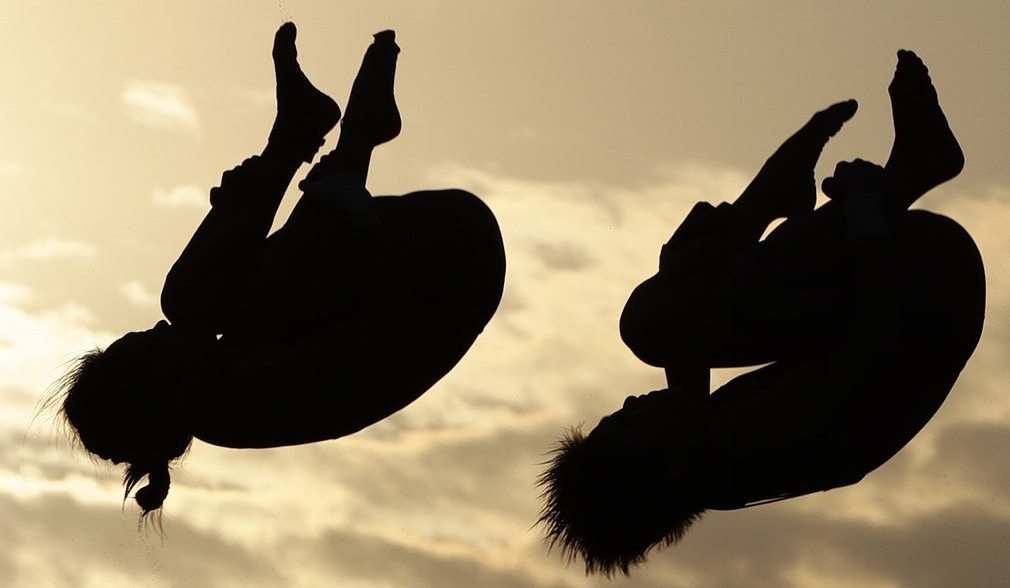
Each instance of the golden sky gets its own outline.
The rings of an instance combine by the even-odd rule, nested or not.
[[[118,586],[577,587],[610,585],[546,552],[536,528],[538,462],[565,426],[592,424],[631,394],[663,387],[662,373],[637,361],[618,339],[617,318],[632,287],[655,271],[659,249],[696,200],[731,201],[774,148],[816,110],[847,97],[860,100],[860,111],[824,152],[819,180],[841,159],[885,159],[892,139],[887,89],[898,48],[914,49],[925,59],[968,161],[962,176],[921,199],[919,206],[955,217],[976,238],[988,268],[988,310],[983,340],[942,410],[905,451],[856,486],[744,511],[710,513],[678,546],[658,552],[617,587],[998,587],[1010,582],[1010,473],[1010,400],[1003,394],[1010,337],[1010,230],[1010,76],[1010,5],[1003,2],[449,1],[426,0],[317,2],[2,2],[0,67],[0,412],[0,586]],[[296,448],[238,451],[197,443],[175,475],[164,515],[165,538],[137,533],[133,501],[121,508],[120,472],[91,462],[57,440],[48,416],[33,419],[39,400],[70,357],[159,320],[158,296],[165,273],[208,208],[206,194],[225,171],[262,148],[274,114],[270,47],[274,30],[289,18],[298,24],[301,63],[310,77],[342,104],[372,32],[394,27],[401,48],[397,84],[404,133],[374,157],[369,186],[375,194],[454,186],[480,194],[498,215],[510,260],[506,294],[496,317],[458,367],[411,407],[351,438]]]

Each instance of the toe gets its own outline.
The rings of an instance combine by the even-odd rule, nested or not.
[[[816,113],[812,118],[808,126],[809,131],[817,135],[824,141],[825,141],[839,131],[844,123],[853,117],[858,107],[858,103],[854,100],[850,100],[838,103]]]
[[[827,116],[837,127],[832,133],[837,132],[844,123],[852,118],[858,109],[858,104],[856,100],[852,99],[846,101],[834,104],[824,111]]]
[[[273,50],[273,54],[275,58],[287,57],[292,58],[296,56],[296,50],[295,43],[297,32],[296,25],[292,22],[286,22],[277,31],[275,35]]]

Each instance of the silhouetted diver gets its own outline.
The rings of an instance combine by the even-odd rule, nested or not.
[[[576,429],[563,439],[540,480],[545,503],[541,515],[549,543],[570,558],[583,557],[588,573],[628,572],[651,548],[676,542],[706,509],[735,509],[856,483],[907,444],[939,408],[980,339],[986,291],[981,257],[969,234],[951,219],[908,207],[923,193],[960,173],[964,157],[943,113],[924,64],[913,52],[901,51],[890,91],[895,129],[894,147],[885,168],[861,160],[840,163],[822,187],[832,201],[815,210],[814,166],[824,145],[857,110],[853,100],[822,110],[777,150],[734,204],[697,204],[663,249],[658,273],[635,288],[621,317],[621,338],[642,361],[666,369],[669,389],[627,399],[623,408],[603,419],[587,437]],[[709,395],[709,368],[768,364],[736,378]],[[772,219],[788,218],[763,241],[758,241]]]
[[[503,243],[494,215],[476,196],[460,190],[418,192],[399,197],[373,197],[364,189],[371,150],[398,135],[401,124],[392,89],[398,48],[392,30],[376,34],[354,82],[336,149],[318,162],[300,186],[305,191],[284,226],[268,237],[277,208],[298,167],[312,158],[340,117],[339,107],[309,82],[297,63],[294,24],[279,28],[273,45],[278,113],[265,150],[223,175],[221,185],[211,191],[212,208],[169,273],[161,296],[165,320],[149,330],[127,334],[106,348],[84,355],[60,383],[62,413],[83,447],[101,458],[128,465],[125,476],[127,494],[146,474],[149,483],[135,494],[145,514],[161,506],[169,487],[168,464],[186,451],[194,436],[209,443],[236,448],[276,447],[331,439],[351,434],[396,412],[420,396],[459,361],[494,314],[502,295],[505,267]]]

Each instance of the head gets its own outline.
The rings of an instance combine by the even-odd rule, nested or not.
[[[691,442],[691,401],[661,390],[639,398],[630,397],[622,409],[606,418],[587,436],[577,429],[570,431],[555,450],[538,482],[543,489],[542,498],[544,502],[538,523],[545,525],[550,546],[559,548],[570,560],[580,556],[585,562],[587,574],[599,572],[609,576],[618,570],[628,575],[630,566],[640,563],[652,548],[676,543],[704,510],[696,473],[698,460]]]
[[[152,330],[128,334],[113,343],[104,351],[97,349],[78,358],[71,369],[57,383],[57,390],[51,402],[56,402],[73,438],[97,458],[127,465],[124,480],[126,495],[147,476],[148,484],[137,491],[136,498],[145,515],[161,507],[169,488],[168,464],[185,453],[192,439],[176,398],[178,377],[172,367],[178,365],[177,334],[163,321]]]

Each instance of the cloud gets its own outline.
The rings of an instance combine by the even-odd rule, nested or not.
[[[204,588],[232,585],[239,578],[247,586],[271,586],[288,585],[285,573],[272,565],[276,558],[253,551],[249,547],[224,539],[213,529],[199,529],[178,520],[169,522],[163,542],[150,533],[146,537],[117,505],[101,506],[84,504],[59,495],[45,494],[35,498],[19,500],[0,492],[0,535],[4,538],[5,548],[0,559],[0,579],[10,579],[3,584],[12,588],[40,586],[122,585],[185,586]]]
[[[662,371],[640,364],[621,343],[616,324],[630,289],[656,270],[659,249],[697,199],[729,200],[747,181],[741,173],[698,165],[669,168],[638,187],[529,181],[451,165],[434,172],[431,177],[481,194],[500,220],[509,259],[505,305],[455,369],[407,409],[351,437],[303,446],[251,451],[228,450],[198,442],[174,475],[165,515],[165,546],[152,546],[133,531],[134,505],[120,512],[120,473],[52,449],[37,428],[25,440],[19,424],[31,416],[33,394],[67,355],[112,337],[96,330],[87,310],[73,304],[26,312],[35,299],[30,288],[0,282],[0,397],[10,416],[0,421],[0,536],[82,563],[74,569],[59,562],[53,576],[21,549],[0,556],[0,580],[15,578],[6,585],[78,585],[100,575],[119,585],[226,585],[237,580],[262,585],[435,586],[612,586],[546,552],[538,529],[531,529],[538,506],[535,479],[545,452],[565,427],[582,422],[589,426],[619,406],[626,395],[663,387]],[[956,585],[1002,586],[1009,568],[1000,551],[1009,539],[1008,477],[997,473],[1010,436],[1001,415],[1005,342],[989,338],[944,408],[907,449],[855,486],[764,507],[708,515],[677,547],[656,552],[624,585],[640,588],[689,585],[704,588],[750,586],[832,588],[836,586],[900,587]],[[970,229],[990,263],[1010,255],[1010,242],[999,224],[1004,212],[1001,202],[967,198],[943,209]],[[141,281],[124,276],[112,282],[137,303],[153,303],[154,295]],[[990,284],[992,301],[1006,300],[1004,279],[997,275]],[[1006,306],[990,306],[990,325],[1006,321]],[[342,389],[336,381],[334,394],[379,393]],[[978,547],[954,536],[993,542]]]
[[[65,120],[87,127],[96,127],[101,126],[103,122],[100,116],[80,103],[68,100],[47,100],[43,105],[45,109],[57,116]]]
[[[157,205],[173,208],[186,207],[204,209],[209,208],[209,198],[205,189],[191,185],[183,185],[168,189],[157,189],[153,194],[152,199]]]
[[[44,239],[36,240],[28,244],[0,251],[0,267],[10,267],[24,261],[40,261],[62,259],[89,258],[94,257],[97,253],[97,246],[84,242],[51,237]]]
[[[982,254],[986,272],[986,312],[984,329],[981,341],[960,380],[971,383],[972,393],[966,398],[958,398],[954,404],[959,417],[990,421],[1010,422],[1010,397],[1004,394],[1006,378],[997,376],[1005,371],[1002,366],[1010,353],[1010,231],[1006,231],[1005,220],[1010,218],[1010,189],[998,186],[982,191],[981,195],[946,187],[923,199],[922,207],[950,216],[969,231]]]
[[[391,586],[412,586],[420,588],[442,588],[448,586],[479,586],[484,588],[547,587],[563,588],[571,585],[566,582],[539,578],[519,562],[509,565],[490,566],[481,556],[470,553],[442,554],[422,544],[411,544],[365,534],[331,531],[312,547],[332,555],[327,562],[334,572],[354,579]]]
[[[872,586],[908,588],[958,586],[993,588],[1004,585],[1010,577],[1010,566],[1003,554],[1010,535],[1010,521],[993,517],[968,505],[958,505],[910,519],[899,525],[880,526],[862,521],[839,521],[810,515],[785,503],[723,513],[711,513],[678,546],[654,553],[640,575],[647,580],[673,576],[691,579],[690,585],[700,588],[728,588],[753,586],[756,578],[761,578],[760,585],[771,588],[803,587]]]
[[[0,161],[0,177],[11,177],[20,175],[24,173],[24,167],[20,162],[14,161]]]
[[[120,285],[120,291],[127,299],[131,303],[136,306],[144,308],[157,307],[159,303],[159,298],[155,295],[139,280],[131,280]]]
[[[265,88],[241,87],[235,86],[230,89],[232,95],[235,99],[253,110],[273,112],[276,108],[276,90],[272,88]]]
[[[4,393],[0,400],[0,433],[10,429],[23,431],[30,421],[37,404],[50,386],[60,375],[67,362],[76,354],[112,339],[111,335],[95,329],[93,317],[87,308],[74,303],[68,303],[28,312],[24,307],[35,300],[32,290],[22,285],[0,282],[0,388]]]
[[[200,127],[196,111],[184,89],[177,85],[163,82],[140,80],[131,80],[126,83],[121,95],[122,102],[130,119],[140,124],[156,128],[181,130],[188,132],[196,132]]]
[[[983,508],[999,512],[1010,519],[1010,470],[999,465],[1010,451],[1010,424],[992,422],[960,422],[947,427],[938,434],[935,452],[926,467],[939,472],[944,472],[947,477],[956,483],[970,489],[976,502]]]
[[[582,245],[568,243],[556,244],[538,243],[533,246],[533,252],[548,268],[561,271],[580,271],[589,268],[593,265],[593,258]]]

